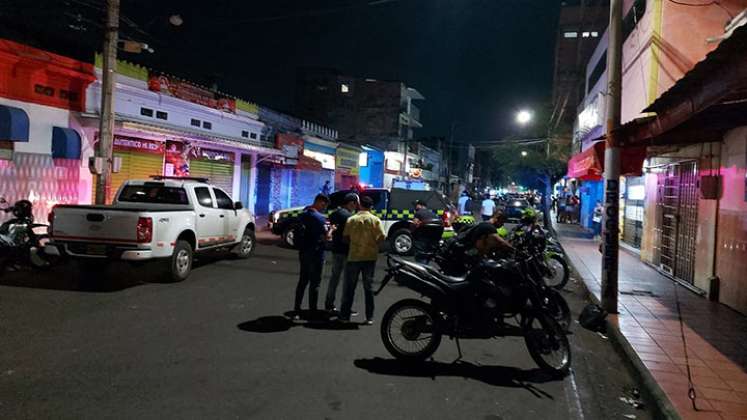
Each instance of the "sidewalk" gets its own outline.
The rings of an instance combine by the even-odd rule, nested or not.
[[[664,407],[673,409],[684,419],[747,419],[747,318],[725,306],[699,296],[680,286],[677,291],[683,316],[687,349],[697,397],[696,404],[698,411],[693,410],[688,395],[688,384],[685,355],[675,303],[674,282],[640,260],[638,255],[621,249],[619,264],[619,315],[609,315],[610,324],[620,333],[612,332],[640,372],[645,382],[649,381],[654,395],[665,396]],[[601,285],[601,259],[597,241],[579,238],[580,226],[559,224],[555,229],[570,261],[594,297],[599,300]]]

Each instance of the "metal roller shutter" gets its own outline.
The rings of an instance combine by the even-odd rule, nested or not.
[[[233,173],[234,167],[233,163],[204,160],[190,160],[190,176],[195,177],[203,177],[208,178],[210,183],[226,192],[230,196],[232,196],[233,180]]]
[[[158,154],[140,153],[128,151],[114,151],[113,156],[122,158],[122,164],[120,172],[112,173],[110,194],[107,198],[106,202],[111,203],[115,194],[119,188],[125,181],[133,179],[148,179],[153,175],[163,175],[163,155]],[[95,197],[96,181],[94,181],[93,190],[93,197]]]

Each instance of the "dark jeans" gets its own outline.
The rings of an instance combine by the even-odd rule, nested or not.
[[[299,281],[296,289],[294,309],[298,311],[301,307],[306,288],[309,287],[309,307],[312,311],[317,309],[317,305],[324,258],[323,253],[315,252],[299,252],[300,272]]]
[[[343,287],[343,296],[340,317],[346,320],[350,318],[352,305],[359,276],[362,276],[365,299],[365,311],[367,320],[373,319],[374,307],[373,281],[376,261],[357,261],[355,262],[347,261],[345,271],[345,281]]]
[[[338,287],[339,281],[344,271],[347,258],[347,254],[340,254],[332,253],[332,266],[325,302],[325,309],[330,310],[334,309],[335,307],[336,292]]]

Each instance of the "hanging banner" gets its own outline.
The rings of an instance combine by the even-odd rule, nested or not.
[[[352,175],[359,175],[360,169],[359,162],[360,164],[360,150],[350,149],[342,147],[338,147],[336,151],[336,165],[338,170],[341,170],[347,174]]]
[[[190,174],[189,155],[191,151],[192,147],[181,142],[171,141],[167,141],[165,149],[164,172],[164,176],[188,177]]]
[[[149,90],[162,93],[197,104],[217,109],[222,111],[236,113],[236,103],[235,99],[221,96],[214,92],[178,79],[158,73],[149,73],[148,88]]]

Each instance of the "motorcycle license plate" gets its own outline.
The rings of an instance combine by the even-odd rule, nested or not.
[[[106,253],[106,245],[96,244],[94,245],[87,245],[86,248],[86,253],[89,255],[105,255]]]

